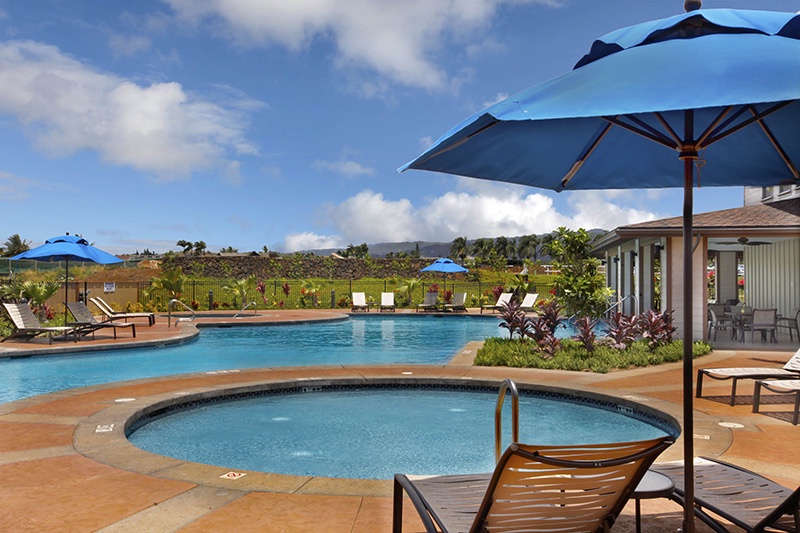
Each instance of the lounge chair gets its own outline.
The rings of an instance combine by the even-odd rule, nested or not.
[[[394,292],[382,292],[381,297],[381,301],[379,309],[379,312],[383,312],[385,310],[394,312],[396,309],[394,298]]]
[[[436,311],[438,308],[437,300],[438,300],[438,292],[426,292],[423,302],[417,306],[417,313],[421,309],[424,311]]]
[[[75,334],[84,336],[91,333],[93,338],[96,330],[106,328],[113,328],[114,339],[117,339],[117,327],[130,328],[134,339],[136,336],[135,323],[131,322],[115,322],[111,321],[105,322],[99,322],[92,314],[83,302],[70,302],[66,305],[75,319],[75,322],[68,322],[67,325],[75,328]]]
[[[539,446],[514,443],[504,452],[492,474],[451,475],[413,480],[402,474],[395,474],[394,481],[393,532],[400,533],[402,528],[403,491],[407,492],[420,517],[427,532],[532,531],[585,532],[608,531],[645,473],[656,457],[674,441],[670,436],[658,439],[625,443],[553,446]]]
[[[482,314],[484,309],[492,309],[493,313],[499,310],[503,310],[506,305],[510,302],[513,293],[502,293],[494,304],[487,304],[481,306],[481,312]]]
[[[695,481],[694,486],[695,515],[715,531],[721,533],[727,533],[729,529],[709,512],[737,526],[747,532],[779,531],[796,532],[800,531],[800,488],[793,491],[755,473],[738,466],[720,460],[705,458],[696,458],[694,462]],[[671,498],[682,505],[685,494],[684,483],[684,471],[682,462],[653,465],[651,469],[669,476],[675,484],[675,490]]]
[[[793,341],[793,330],[797,332],[798,336],[798,340],[800,340],[800,307],[795,307],[788,316],[779,316],[777,319],[777,328],[784,328],[788,329],[790,337],[790,341]]]
[[[352,295],[352,302],[351,311],[354,312],[361,310],[368,312],[370,307],[366,300],[365,292],[353,292]]]
[[[107,303],[99,297],[93,297],[88,299],[102,312],[105,317],[105,321],[124,320],[126,323],[128,319],[141,318],[147,318],[149,327],[155,325],[155,314],[150,312],[120,312],[116,311]]]
[[[742,367],[698,369],[697,380],[696,397],[701,399],[702,395],[703,378],[706,376],[713,379],[722,380],[733,379],[730,400],[731,407],[735,404],[736,389],[738,380],[745,379],[766,379],[770,378],[787,379],[796,379],[800,378],[800,348],[782,368],[756,367]]]
[[[762,388],[778,394],[794,394],[794,404],[792,418],[792,424],[797,425],[800,418],[800,379],[795,380],[760,380],[756,381],[754,393],[753,412],[758,413],[760,408]]]
[[[443,309],[455,312],[460,311],[467,312],[466,305],[466,300],[467,292],[461,292],[453,295],[451,302],[445,305]]]
[[[63,334],[66,339],[69,334],[73,332],[73,339],[77,342],[77,337],[75,334],[75,328],[67,326],[42,326],[27,303],[3,303],[8,315],[17,330],[0,342],[16,338],[21,338],[25,340],[29,340],[41,334],[47,333],[50,345],[52,341],[53,334]]]
[[[524,296],[522,303],[520,305],[520,309],[527,312],[528,311],[533,312],[535,304],[538,298],[538,293],[529,293]]]

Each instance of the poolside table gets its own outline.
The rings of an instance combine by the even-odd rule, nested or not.
[[[641,533],[641,517],[640,500],[644,499],[669,498],[674,491],[674,484],[671,478],[658,472],[649,469],[642,478],[631,496],[635,503],[635,517],[636,533]]]

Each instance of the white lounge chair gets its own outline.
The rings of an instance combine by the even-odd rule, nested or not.
[[[396,309],[394,298],[394,292],[382,292],[381,297],[381,301],[379,309],[379,312],[383,312],[385,310],[394,312]]]
[[[126,322],[128,319],[139,318],[147,318],[149,327],[155,324],[155,314],[150,312],[120,312],[116,311],[107,303],[99,297],[93,297],[89,299],[105,316],[107,321],[122,320]]]
[[[513,293],[502,293],[494,304],[487,304],[481,306],[481,312],[482,314],[484,309],[492,309],[493,313],[499,310],[503,310],[506,305],[510,302],[513,295]]]
[[[461,311],[467,312],[466,305],[465,307],[467,293],[465,292],[455,293],[449,304],[445,304],[445,310],[454,311],[452,312]]]
[[[370,307],[366,300],[365,292],[353,292],[352,295],[352,302],[351,311],[354,312],[361,310],[368,312]]]
[[[702,395],[703,378],[707,376],[713,379],[720,380],[732,379],[732,386],[730,400],[731,407],[735,404],[736,389],[738,380],[745,379],[753,379],[757,380],[773,378],[782,379],[800,379],[800,349],[799,349],[782,368],[756,367],[739,367],[699,369],[697,375],[697,380],[696,397],[701,399]]]
[[[42,326],[27,303],[3,303],[8,315],[15,327],[16,331],[1,341],[2,342],[16,338],[22,338],[25,340],[29,340],[36,336],[47,333],[49,342],[51,345],[53,334],[63,334],[66,339],[71,332],[75,341],[77,341],[77,336],[74,327],[64,326]]]
[[[523,299],[522,303],[520,305],[520,309],[524,311],[528,311],[533,312],[535,304],[538,298],[538,293],[527,293]]]
[[[426,292],[423,303],[417,305],[417,312],[421,309],[425,311],[435,311],[438,309],[437,304],[438,296],[438,292]]]
[[[760,406],[762,388],[778,394],[794,394],[794,408],[792,416],[792,424],[797,426],[800,415],[800,379],[795,380],[762,380],[756,381],[754,395],[753,412],[758,414]]]

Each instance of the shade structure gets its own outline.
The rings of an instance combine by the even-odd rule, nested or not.
[[[800,102],[800,14],[759,11],[702,9],[618,30],[596,40],[571,72],[518,93],[464,120],[442,136],[428,150],[399,170],[420,169],[556,190],[621,189],[682,187],[684,191],[683,214],[683,312],[684,330],[683,379],[684,457],[686,482],[685,531],[694,532],[692,350],[692,219],[694,186],[764,186],[800,184]]]
[[[422,272],[431,272],[454,273],[464,273],[469,270],[462,266],[457,264],[452,260],[448,258],[438,258],[431,264],[421,269]]]
[[[65,304],[68,300],[69,260],[91,262],[99,264],[111,264],[123,262],[119,258],[95,247],[91,246],[87,240],[79,236],[67,234],[47,239],[44,244],[10,258],[12,260],[19,260],[26,259],[50,262],[57,261],[65,261]]]

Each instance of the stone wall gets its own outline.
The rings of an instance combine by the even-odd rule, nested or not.
[[[393,259],[373,258],[365,259],[347,258],[290,256],[282,257],[247,256],[205,256],[201,257],[176,255],[163,261],[162,269],[170,269],[180,265],[185,275],[216,278],[238,279],[254,276],[258,279],[297,279],[320,278],[345,279],[407,277],[418,277],[420,269],[432,263],[432,259]]]

